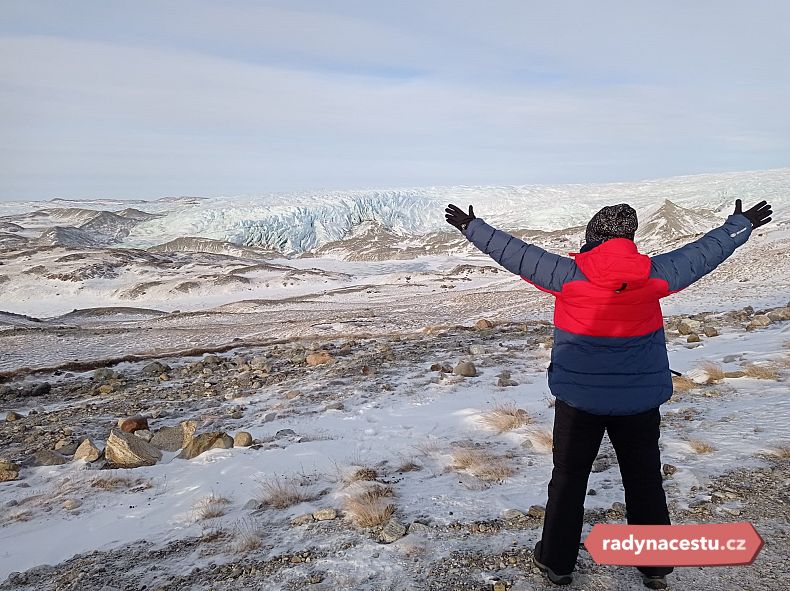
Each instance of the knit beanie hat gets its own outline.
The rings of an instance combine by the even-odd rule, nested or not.
[[[602,242],[612,238],[627,238],[633,241],[638,225],[636,211],[626,203],[604,207],[595,214],[589,222],[586,228],[585,239],[587,243],[596,242]]]

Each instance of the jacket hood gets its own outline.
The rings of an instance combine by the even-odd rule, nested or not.
[[[626,238],[612,238],[585,252],[568,254],[573,257],[579,268],[589,281],[598,286],[618,292],[628,289],[641,287],[648,282],[651,268],[651,260],[649,256],[639,253],[634,242]]]

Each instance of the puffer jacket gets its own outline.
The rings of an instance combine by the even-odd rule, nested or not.
[[[555,296],[554,341],[548,373],[548,382],[552,394],[572,406],[591,413],[605,415],[625,415],[639,413],[658,407],[672,395],[672,383],[667,354],[660,299],[683,289],[713,270],[749,239],[752,224],[744,215],[730,215],[724,224],[695,241],[673,251],[652,257],[639,253],[634,242],[625,238],[610,239],[586,252],[569,253],[570,257],[555,255],[494,228],[479,218],[472,219],[464,233],[468,240],[502,266],[538,288]]]

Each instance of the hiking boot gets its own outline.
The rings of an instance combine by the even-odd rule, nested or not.
[[[643,573],[642,578],[644,586],[648,588],[654,590],[660,590],[667,589],[668,587],[665,576],[661,575],[644,575]]]
[[[559,575],[547,566],[541,563],[539,559],[541,543],[540,540],[535,547],[533,554],[533,563],[545,574],[549,581],[557,585],[568,585],[572,583],[573,579],[572,574]]]

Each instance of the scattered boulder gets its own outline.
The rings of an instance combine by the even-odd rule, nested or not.
[[[693,333],[688,335],[687,340],[688,343],[696,343],[701,342],[701,337],[697,334]]]
[[[460,375],[466,377],[473,377],[477,375],[476,367],[472,362],[468,361],[462,361],[457,364],[453,370],[453,374]]]
[[[244,431],[240,431],[234,436],[233,443],[234,447],[248,447],[252,445],[253,441],[252,435],[248,432]]]
[[[264,422],[270,422],[276,419],[277,417],[277,412],[275,411],[270,411],[265,413],[264,413],[261,419]]]
[[[293,517],[290,522],[292,526],[297,526],[313,522],[314,520],[312,513],[306,513]]]
[[[32,464],[35,466],[52,466],[65,464],[69,460],[61,454],[57,452],[49,450],[40,450],[33,454],[32,459]]]
[[[524,518],[525,514],[521,510],[515,509],[508,509],[503,512],[502,517],[507,520],[514,520]]]
[[[114,388],[112,385],[108,384],[102,384],[98,389],[99,393],[104,395],[109,394],[113,392]]]
[[[325,410],[342,410],[344,409],[344,405],[342,402],[338,401],[334,401],[327,403],[325,406]]]
[[[124,468],[132,468],[155,465],[162,457],[161,451],[135,435],[113,428],[105,446],[105,458],[112,464]]]
[[[151,376],[155,376],[157,377],[164,373],[171,371],[171,367],[166,364],[156,361],[154,361],[144,366],[141,371],[143,375]]]
[[[307,354],[305,358],[306,363],[310,366],[313,366],[330,363],[335,360],[328,351],[322,350]]]
[[[74,454],[74,460],[84,460],[87,462],[93,462],[99,459],[101,455],[100,451],[90,438],[85,438],[77,448]]]
[[[4,482],[11,481],[18,479],[20,468],[20,466],[12,462],[4,460],[0,460],[0,482]]]
[[[291,400],[300,396],[301,394],[302,393],[297,390],[289,390],[284,395],[286,399]]]
[[[718,331],[715,327],[711,326],[705,326],[703,329],[703,334],[707,337],[711,338],[714,337],[719,336],[719,332]]]
[[[498,379],[497,384],[498,386],[503,387],[517,386],[518,384],[519,383],[513,380],[508,377],[501,377],[501,375]]]
[[[287,428],[285,429],[281,429],[276,432],[274,438],[277,439],[285,437],[297,435],[293,429]]]
[[[384,543],[391,543],[396,541],[406,535],[406,526],[394,518],[391,518],[385,525],[380,534],[380,541]]]
[[[268,359],[264,356],[255,356],[249,363],[250,367],[255,370],[262,371],[266,373],[271,373],[271,365]]]
[[[32,385],[23,389],[22,393],[23,395],[35,397],[47,395],[51,392],[51,384],[48,382],[44,382]]]
[[[671,476],[676,473],[677,469],[676,466],[669,464],[663,464],[662,469],[663,474],[666,476]]]
[[[63,509],[70,511],[75,510],[82,506],[82,502],[77,499],[70,498],[63,501]]]
[[[767,317],[772,321],[776,322],[781,321],[790,320],[790,308],[781,308],[768,312]]]
[[[678,330],[679,334],[684,335],[689,335],[693,333],[697,333],[700,331],[702,324],[700,321],[689,319],[682,319],[678,324]]]
[[[539,519],[543,519],[545,515],[546,510],[544,506],[538,505],[532,505],[529,509],[527,513],[528,516],[534,518]]]
[[[119,419],[118,424],[119,429],[126,433],[133,433],[139,430],[149,430],[147,418],[137,414],[136,416],[128,417],[124,419]]]
[[[164,427],[156,431],[153,435],[150,441],[151,445],[158,449],[163,451],[174,452],[184,448],[192,439],[197,429],[197,421],[182,421],[178,426]]]
[[[93,380],[96,382],[105,382],[110,380],[115,379],[117,374],[112,370],[108,368],[97,368],[93,374]]]
[[[312,513],[312,517],[317,521],[332,520],[337,517],[337,513],[336,509],[332,508],[323,508],[325,509],[320,509]]]
[[[153,434],[150,430],[146,429],[142,429],[134,432],[134,435],[148,442],[152,439]]]
[[[74,455],[79,445],[79,441],[69,438],[64,438],[55,443],[54,447],[55,451],[68,456]]]
[[[748,324],[746,328],[747,331],[752,330],[770,325],[772,322],[771,318],[767,315],[755,315]]]
[[[479,330],[489,329],[493,327],[495,325],[490,320],[486,319],[479,319],[475,324],[475,328]]]
[[[610,511],[615,514],[625,516],[627,509],[625,504],[618,501],[614,501],[611,506]]]
[[[203,433],[192,438],[192,440],[185,446],[177,457],[181,459],[192,459],[202,454],[211,449],[231,449],[234,444],[234,440],[228,434],[219,431]]]
[[[19,414],[14,411],[9,411],[6,416],[6,421],[9,422],[17,421],[23,418],[23,416]]]
[[[480,355],[485,354],[486,350],[485,346],[477,344],[469,346],[469,353],[473,355]]]
[[[446,364],[439,363],[435,363],[430,366],[430,371],[435,371],[447,373],[452,373],[453,369],[450,365]]]

